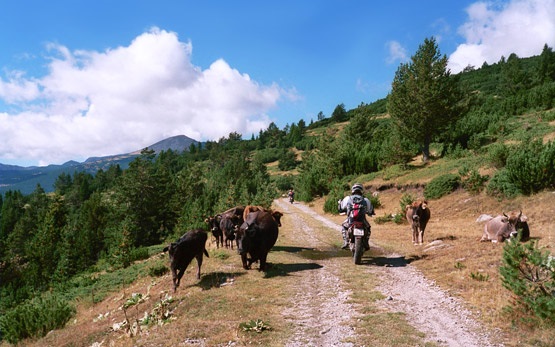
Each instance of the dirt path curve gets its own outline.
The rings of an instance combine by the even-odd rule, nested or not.
[[[409,323],[427,336],[426,340],[441,346],[458,347],[487,347],[502,346],[490,343],[490,334],[476,321],[458,298],[451,297],[432,282],[428,280],[415,268],[409,264],[401,264],[397,266],[361,266],[361,270],[374,274],[380,279],[380,283],[376,289],[387,298],[377,304],[393,312],[404,312]],[[341,280],[337,275],[337,259],[332,258],[318,262],[324,267],[312,270],[308,278],[299,286],[296,298],[298,305],[283,314],[300,327],[299,331],[287,345],[291,347],[304,346],[353,346],[342,341],[354,334],[347,323],[357,314],[347,301],[350,293],[342,288]],[[307,223],[311,218],[320,221],[324,226],[340,230],[340,225],[317,213],[309,207],[300,203],[290,204],[284,199],[275,200],[275,205],[286,213],[295,225],[300,239],[316,247],[325,245],[327,241],[316,238]],[[392,254],[387,257],[392,259],[391,265],[403,257]]]

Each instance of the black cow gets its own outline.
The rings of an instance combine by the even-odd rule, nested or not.
[[[223,212],[219,214],[220,218],[220,222],[219,226],[222,231],[223,235],[223,240],[225,247],[233,249],[233,242],[236,238],[235,235],[239,227],[243,222],[243,215],[245,208],[244,206],[237,206]]]
[[[203,254],[209,257],[209,255],[205,248],[205,244],[207,239],[207,233],[201,229],[195,229],[187,232],[179,239],[163,249],[164,252],[169,251],[170,265],[172,273],[172,278],[175,292],[186,269],[194,257],[197,261],[197,279],[200,279],[200,272],[203,259]]]
[[[221,215],[218,215],[213,217],[209,217],[204,221],[207,223],[210,230],[216,241],[217,248],[224,245],[223,238],[223,233],[221,228],[220,227]]]
[[[278,224],[270,211],[256,211],[248,214],[247,219],[241,226],[237,233],[238,252],[241,256],[243,267],[245,269],[250,269],[252,262],[260,261],[259,271],[265,271],[266,267],[267,255],[277,240],[278,236]],[[247,255],[251,256],[248,259]]]

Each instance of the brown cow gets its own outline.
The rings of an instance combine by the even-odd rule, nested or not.
[[[257,211],[263,211],[270,212],[277,223],[280,228],[281,226],[281,218],[284,214],[278,211],[274,211],[271,209],[267,209],[260,206],[251,205],[247,205],[244,210],[243,217],[243,221],[246,221],[249,213]]]
[[[412,240],[414,245],[419,245],[423,244],[423,240],[425,229],[430,218],[431,213],[426,200],[422,201],[418,201],[414,202],[410,205],[406,205],[406,218],[411,226],[412,234]]]
[[[524,241],[529,240],[530,234],[526,216],[522,215],[522,211],[517,212],[512,210],[508,215],[504,213],[488,220],[484,226],[484,231],[480,241],[490,241],[494,243],[498,242],[502,242],[512,237],[516,237],[519,229],[522,229],[522,235],[521,240]]]
[[[207,233],[201,229],[196,229],[187,232],[179,239],[163,249],[163,252],[169,251],[170,265],[172,273],[172,278],[175,292],[186,269],[194,257],[197,261],[197,279],[200,279],[200,272],[203,259],[203,254],[209,257],[209,255],[205,248],[205,244],[207,239]]]

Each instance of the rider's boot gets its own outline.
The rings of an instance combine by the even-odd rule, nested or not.
[[[343,228],[342,231],[343,240],[344,242],[341,248],[343,249],[347,249],[349,248],[349,244],[347,236],[347,230]]]

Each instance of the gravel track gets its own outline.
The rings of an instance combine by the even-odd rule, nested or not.
[[[390,263],[397,266],[361,266],[361,270],[370,272],[380,279],[377,289],[387,298],[376,303],[382,308],[392,312],[404,312],[408,322],[418,330],[426,334],[426,341],[432,342],[439,346],[459,347],[501,347],[490,342],[490,333],[477,321],[458,298],[452,297],[432,282],[424,277],[422,273],[408,263],[399,264],[398,259],[403,259],[399,255],[392,254],[385,256],[392,259]],[[338,275],[340,269],[336,259],[318,260],[322,267],[308,271],[307,278],[300,283],[295,299],[298,305],[286,310],[284,314],[290,322],[299,327],[296,333],[286,345],[290,347],[311,346],[354,346],[344,340],[355,335],[349,324],[357,313],[348,300],[350,292],[344,288]],[[287,214],[296,227],[299,239],[314,247],[330,245],[317,237],[306,221],[313,219],[321,222],[324,226],[338,230],[338,239],[341,226],[316,212],[309,207],[301,203],[290,204],[286,199],[277,199],[275,205]],[[371,247],[378,247],[371,242]]]

